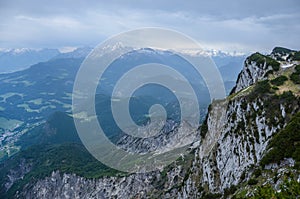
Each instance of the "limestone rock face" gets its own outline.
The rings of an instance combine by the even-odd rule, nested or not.
[[[273,69],[271,65],[267,65],[267,62],[265,62],[260,64],[256,62],[251,60],[252,59],[247,58],[244,64],[243,70],[241,72],[238,77],[236,84],[236,86],[233,91],[236,93],[241,90],[248,87],[248,86],[252,85],[258,81],[264,79],[267,72]]]
[[[133,174],[117,177],[108,177],[97,179],[88,179],[72,174],[61,173],[55,170],[51,176],[26,185],[23,191],[17,193],[17,197],[26,198],[145,198],[200,198],[204,192],[223,193],[225,189],[238,184],[242,181],[249,179],[253,171],[253,166],[257,166],[265,153],[269,142],[273,135],[280,131],[288,123],[287,114],[293,115],[300,110],[300,103],[296,100],[287,102],[278,100],[273,106],[269,105],[272,96],[257,96],[250,98],[246,95],[215,101],[211,105],[205,122],[206,128],[205,132],[201,132],[188,157],[183,157],[183,164],[178,161],[161,171]],[[232,93],[236,93],[266,78],[267,71],[274,70],[274,62],[267,61],[266,56],[259,55],[260,60],[247,58]],[[173,141],[178,142],[174,133],[179,127],[170,122],[169,128],[174,132],[157,138],[150,144],[128,137],[123,137],[118,144],[128,151],[144,153],[143,148],[148,147],[151,151],[159,150],[161,146]],[[294,160],[286,160],[291,166]]]

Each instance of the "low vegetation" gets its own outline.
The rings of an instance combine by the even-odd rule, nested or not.
[[[290,78],[293,83],[298,84],[300,84],[300,65],[297,65],[295,68],[295,72],[291,74]]]
[[[7,180],[6,174],[12,169],[20,169],[18,166],[23,159],[28,165],[32,165],[30,171],[25,175],[23,179],[19,180],[9,189],[7,193],[3,192],[5,188],[1,187],[0,198],[8,198],[13,197],[17,190],[21,190],[27,184],[50,175],[54,171],[59,171],[63,173],[73,173],[83,177],[90,178],[97,178],[105,176],[125,175],[125,174],[110,168],[104,165],[93,157],[85,148],[84,145],[72,143],[74,144],[68,143],[70,144],[52,145],[43,146],[37,145],[33,146],[17,154],[4,164],[0,165],[0,181],[3,186]]]
[[[285,158],[292,158],[297,161],[296,162],[296,166],[300,164],[300,112],[298,112],[291,120],[284,129],[274,136],[269,145],[270,149],[266,155],[262,158],[261,165],[263,166],[270,163],[278,163]]]
[[[282,75],[283,76],[276,77],[278,78],[273,79],[269,82],[272,82],[270,83],[276,86],[280,86],[284,84],[284,82],[288,80],[288,78],[287,77]]]
[[[283,177],[282,183],[280,183],[280,186],[276,189],[268,182],[264,182],[267,180],[265,179],[260,179],[263,181],[259,183],[261,184],[246,186],[244,187],[235,194],[232,198],[237,199],[243,199],[247,198],[254,199],[281,199],[292,198],[290,199],[298,198],[300,193],[300,183],[293,177],[289,177],[286,173]]]
[[[252,90],[246,97],[250,102],[254,100],[258,97],[262,97],[268,94],[270,94],[271,90],[271,86],[269,82],[269,80],[262,80],[264,81],[257,82],[257,83],[253,88]]]
[[[204,139],[208,131],[208,123],[207,125],[208,119],[208,115],[207,115],[204,121],[201,126],[200,131],[200,135],[202,139]]]
[[[282,191],[277,191],[269,184],[267,184],[263,186],[259,186],[257,187],[255,193],[254,191],[254,196],[253,196],[249,198],[256,199],[267,199],[272,198],[276,199],[285,198],[298,198],[300,193],[300,185],[297,181],[293,180],[287,180],[281,185],[280,189]]]
[[[291,59],[295,61],[300,61],[300,51],[298,51],[296,52],[291,54],[288,58],[289,59]]]
[[[272,53],[276,53],[285,54],[293,52],[294,51],[283,47],[275,47],[272,51]]]
[[[253,61],[257,63],[259,65],[264,65],[262,64],[266,63],[266,66],[272,66],[272,67],[274,71],[278,71],[280,68],[280,63],[273,59],[267,56],[261,54],[257,52],[253,54],[248,58],[249,61]]]

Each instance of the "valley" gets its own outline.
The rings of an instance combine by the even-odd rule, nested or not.
[[[73,198],[211,198],[239,198],[286,197],[299,195],[299,148],[299,135],[300,87],[298,79],[300,73],[298,52],[283,48],[274,48],[270,55],[255,53],[246,58],[243,69],[239,74],[235,85],[227,98],[223,100],[214,100],[209,106],[207,102],[201,108],[203,117],[196,133],[196,141],[191,144],[187,155],[181,157],[168,166],[159,170],[146,173],[125,173],[106,167],[89,154],[78,137],[70,109],[71,103],[72,82],[83,58],[67,58],[54,60],[33,66],[27,70],[0,76],[1,86],[1,123],[1,146],[2,160],[0,165],[1,187],[0,196],[10,198],[59,198],[63,196]],[[97,117],[104,122],[106,130],[113,133],[107,135],[117,146],[134,153],[141,153],[160,150],[161,146],[178,143],[177,137],[180,132],[189,133],[189,128],[181,128],[176,121],[178,114],[175,110],[177,105],[144,95],[145,90],[137,93],[132,102],[137,108],[131,110],[137,121],[147,127],[147,118],[145,114],[152,103],[162,102],[172,114],[160,135],[152,138],[136,139],[121,133],[114,123],[110,123],[110,111],[104,108],[110,103],[109,93],[111,82],[107,81],[96,96]],[[163,99],[171,98],[167,94]],[[40,74],[36,76],[37,68]]]

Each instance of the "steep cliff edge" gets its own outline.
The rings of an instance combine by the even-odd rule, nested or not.
[[[283,193],[286,191],[280,187],[298,186],[299,168],[295,167],[300,163],[299,153],[284,153],[275,158],[274,143],[286,143],[286,140],[282,141],[288,132],[295,131],[292,135],[296,139],[289,139],[290,145],[296,147],[288,150],[297,151],[300,143],[300,138],[295,135],[300,135],[298,125],[300,121],[295,119],[300,109],[300,84],[293,80],[300,75],[300,68],[298,60],[294,60],[296,51],[291,51],[280,54],[278,49],[274,49],[271,55],[267,56],[256,53],[246,59],[244,67],[239,76],[236,85],[231,94],[227,99],[215,101],[210,105],[207,117],[199,132],[201,138],[187,156],[182,157],[161,171],[139,174],[133,174],[122,176],[103,177],[95,179],[88,179],[79,175],[56,170],[49,176],[27,183],[24,187],[14,194],[14,197],[27,198],[202,198],[225,198],[233,196],[240,198],[256,196],[258,188],[254,184]],[[294,183],[290,186],[285,180]]]
[[[273,59],[267,56],[261,54],[257,52],[248,57],[245,61],[243,69],[239,75],[237,80],[236,85],[233,90],[235,93],[251,85],[252,85],[258,81],[266,78],[267,74],[270,72],[277,71],[279,70],[280,63]]]
[[[300,51],[296,51],[280,47],[275,47],[272,51],[270,55],[263,55],[257,52],[248,57],[244,62],[244,66],[238,77],[236,84],[231,93],[236,93],[240,91],[245,88],[254,84],[259,80],[268,79],[268,75],[276,73],[282,69],[290,67],[294,65],[300,64]]]

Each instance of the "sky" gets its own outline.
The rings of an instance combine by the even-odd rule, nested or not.
[[[94,46],[116,34],[138,28],[149,27],[158,27],[172,29],[188,35],[198,41],[202,48],[221,50],[229,52],[269,52],[276,46],[281,46],[293,49],[300,50],[300,0],[294,0],[235,0],[223,1],[209,0],[205,1],[197,0],[118,0],[94,0],[90,1],[60,0],[45,1],[41,0],[0,0],[0,48],[56,48],[65,49],[83,46]]]

